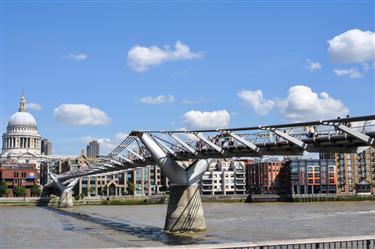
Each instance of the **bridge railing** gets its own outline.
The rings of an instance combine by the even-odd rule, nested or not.
[[[329,143],[334,138],[332,142],[333,147],[338,140],[342,149],[344,142],[348,141],[349,146],[355,147],[359,146],[374,145],[375,133],[375,115],[369,116],[319,121],[276,125],[266,125],[241,128],[185,131],[187,130],[163,131],[135,131],[131,133],[113,150],[106,156],[99,159],[89,167],[84,169],[80,169],[79,172],[69,173],[64,176],[67,180],[75,175],[96,174],[102,174],[110,172],[122,172],[132,168],[153,163],[153,159],[148,151],[139,139],[137,133],[147,133],[153,138],[166,153],[178,160],[184,160],[204,157],[209,158],[210,156],[217,157],[224,156],[224,153],[231,152],[225,156],[231,156],[233,150],[237,155],[258,156],[276,154],[278,150],[283,154],[287,153],[299,155],[309,148],[313,151],[320,148],[323,143]],[[316,143],[319,147],[314,147]]]
[[[375,249],[375,235],[371,235],[367,236],[351,236],[347,237],[325,238],[308,239],[288,240],[277,240],[271,241],[251,242],[229,243],[219,244],[201,244],[177,246],[170,246],[167,248],[178,249],[245,249],[342,249]],[[153,247],[153,249],[163,249],[166,247]]]

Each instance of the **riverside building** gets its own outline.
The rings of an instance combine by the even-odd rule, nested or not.
[[[7,185],[9,192],[7,196],[10,197],[14,197],[14,189],[17,187],[24,187],[26,190],[26,196],[31,196],[31,187],[36,184],[38,184],[38,179],[37,177],[38,173],[35,164],[19,163],[2,163],[0,166],[0,181],[4,181]]]
[[[130,195],[139,196],[152,195],[165,194],[169,186],[169,181],[161,172],[160,167],[156,165],[149,165],[145,167],[134,169],[130,169],[126,172],[116,174],[90,177],[90,176],[81,178],[78,185],[78,195],[82,194],[88,196],[121,196]]]
[[[290,167],[291,177],[291,193],[294,195],[305,195],[328,194],[336,194],[336,188],[337,184],[336,175],[336,169],[335,160],[331,159],[293,159],[285,163]]]
[[[329,158],[335,160],[336,164],[337,172],[337,194],[342,195],[367,194],[375,194],[375,149],[371,147],[358,154],[321,153],[320,156],[322,158]]]
[[[245,161],[228,161],[223,159],[221,160],[213,160],[210,165],[209,169],[202,177],[201,186],[201,190],[203,195],[224,195],[235,194],[242,195],[246,193]]]
[[[278,194],[276,195],[289,194],[290,192],[290,171],[288,165],[284,162],[277,159],[268,159],[263,161],[253,161],[247,164],[246,168],[247,188],[249,193],[254,194]]]

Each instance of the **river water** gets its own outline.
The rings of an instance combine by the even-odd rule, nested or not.
[[[162,230],[166,211],[166,205],[129,206],[82,206],[64,210],[59,210],[47,207],[0,207],[0,248],[88,248],[150,246],[160,246],[174,244],[220,243],[233,242],[326,237],[361,235],[368,235],[375,234],[375,202],[324,202],[320,203],[266,203],[262,204],[248,203],[233,203],[229,204],[217,203],[204,203],[204,207],[207,225],[207,231],[199,234],[183,234],[178,236],[167,233]]]

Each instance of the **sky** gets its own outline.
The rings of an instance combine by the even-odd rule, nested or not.
[[[58,1],[1,1],[1,128],[3,133],[6,129],[8,119],[17,109],[23,89],[28,103],[28,111],[36,117],[39,133],[53,143],[53,153],[75,155],[92,139],[99,139],[102,154],[106,153],[132,130],[141,129],[150,130],[191,129],[237,127],[325,119],[348,115],[354,116],[374,114],[375,104],[374,80],[375,66],[375,1],[140,1]]]

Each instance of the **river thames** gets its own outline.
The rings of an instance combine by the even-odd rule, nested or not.
[[[375,234],[375,202],[324,202],[320,203],[266,203],[262,204],[248,203],[233,203],[229,204],[219,203],[204,203],[204,207],[207,225],[207,231],[203,233],[193,234],[172,235],[163,231],[164,220],[166,211],[166,205],[124,206],[81,206],[66,210],[62,210],[46,207],[0,207],[0,248],[92,248],[115,247],[144,246],[159,246],[175,244],[187,244],[241,242],[268,240],[310,238]]]

